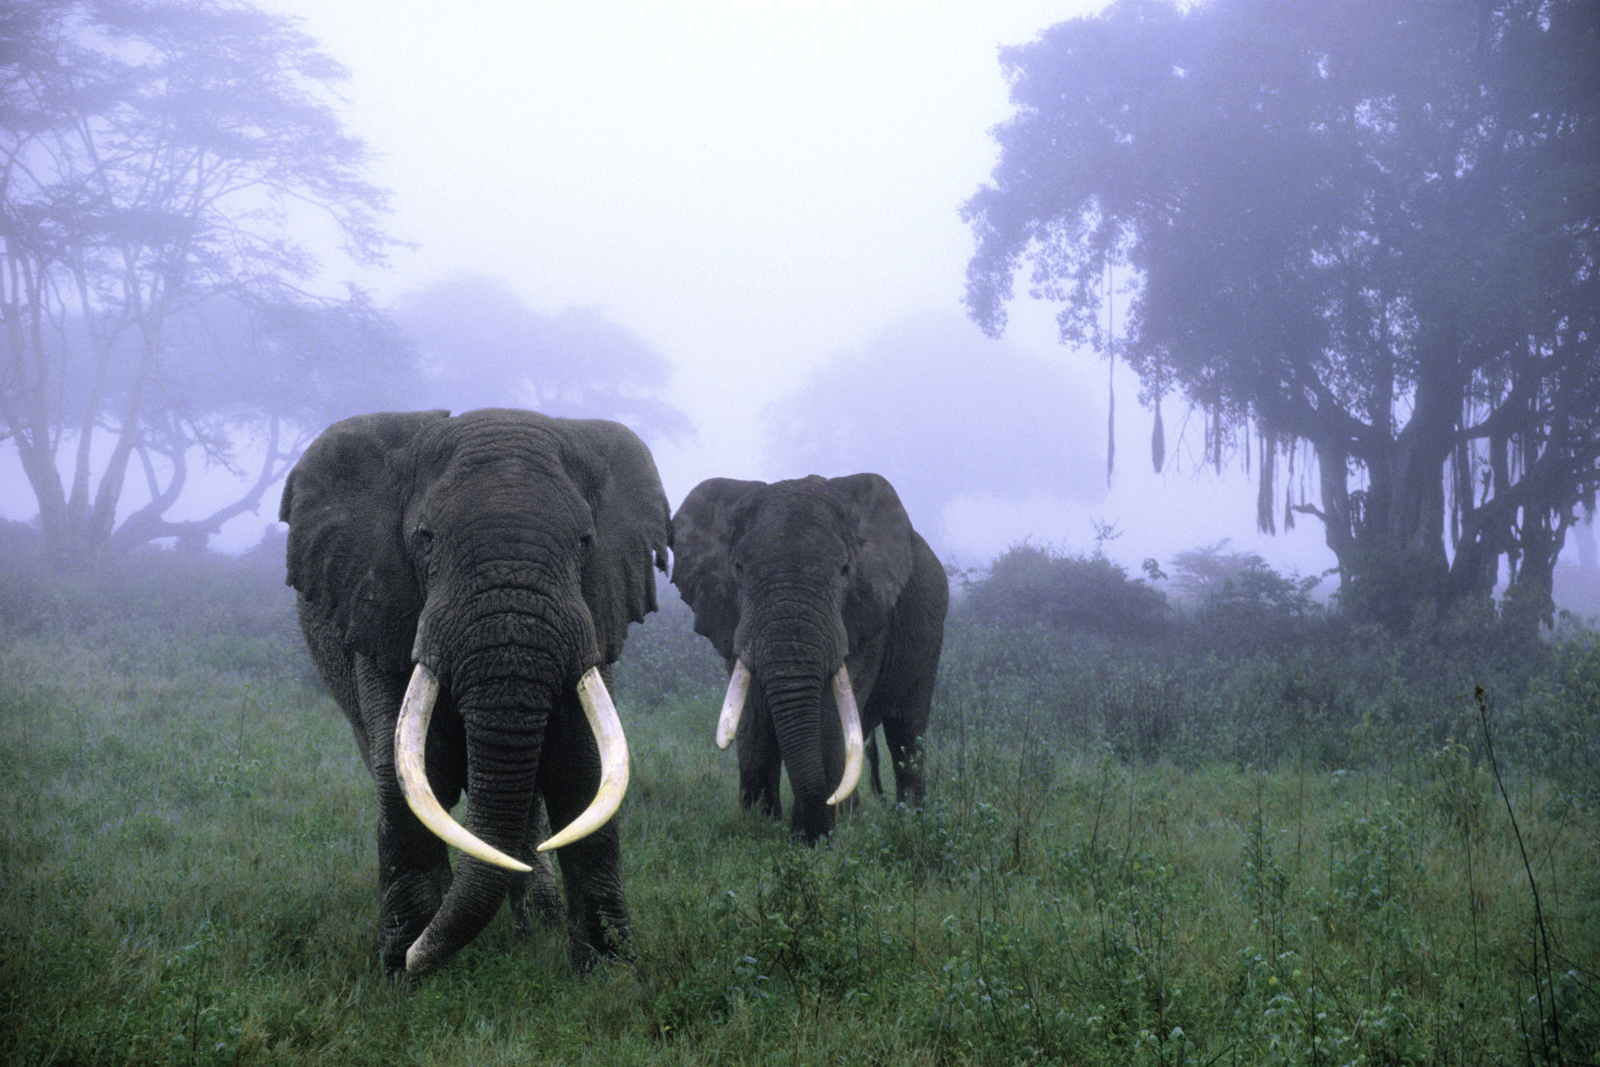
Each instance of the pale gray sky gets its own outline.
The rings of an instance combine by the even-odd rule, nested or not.
[[[548,313],[568,304],[597,305],[670,358],[676,370],[670,399],[697,422],[697,441],[654,449],[673,502],[706,476],[776,477],[761,467],[759,411],[834,352],[859,348],[897,319],[958,304],[973,241],[956,208],[988,175],[996,156],[988,130],[1011,112],[996,50],[1101,6],[1099,0],[988,0],[984,2],[513,2],[509,0],[276,0],[353,72],[348,124],[384,155],[377,178],[395,192],[394,232],[419,246],[361,282],[388,296],[463,270],[503,278],[531,307]],[[1093,547],[1093,520],[1115,522],[1124,535],[1107,550],[1127,563],[1226,538],[1307,573],[1332,564],[1313,521],[1271,541],[1254,535],[1254,484],[1237,472],[1225,479],[1191,469],[1154,477],[1147,464],[1149,416],[1136,407],[1137,382],[1123,369],[1119,386],[1119,466],[1109,497],[1093,504],[1048,498],[962,500],[942,518],[952,549],[968,559],[984,558],[1025,537],[1078,549]],[[1009,340],[1067,366],[1104,411],[1106,366],[1056,346],[1050,308],[1015,306]],[[1104,469],[1103,451],[1083,460]],[[1169,433],[1180,421],[1169,403]]]
[[[972,239],[956,210],[988,175],[996,154],[987,130],[1010,113],[996,49],[1030,40],[1046,26],[1099,8],[1099,0],[711,2],[554,2],[550,0],[258,0],[263,7],[292,14],[351,72],[346,124],[382,155],[372,178],[395,193],[390,233],[415,244],[382,273],[335,268],[330,283],[352,278],[383,300],[463,271],[500,278],[537,312],[593,304],[665,355],[675,367],[670,400],[698,424],[697,441],[654,449],[673,505],[701,478],[790,476],[761,469],[760,411],[830,355],[859,348],[898,320],[959,305]],[[1124,533],[1106,550],[1127,565],[1224,538],[1307,574],[1332,564],[1314,520],[1275,540],[1254,535],[1254,485],[1239,471],[1219,479],[1192,466],[1155,477],[1148,466],[1149,415],[1136,406],[1137,381],[1118,370],[1119,469],[1109,495],[1097,502],[966,498],[941,517],[950,549],[966,563],[982,561],[1023,537],[1079,550],[1093,548],[1093,520],[1112,522]],[[1106,364],[1055,345],[1052,308],[1016,303],[1007,340],[1067,368],[1104,423]],[[271,508],[229,529],[224,548],[252,542]],[[0,512],[22,518],[37,510],[11,499]],[[1103,445],[1081,461],[1104,470]],[[1182,418],[1168,402],[1169,440]]]

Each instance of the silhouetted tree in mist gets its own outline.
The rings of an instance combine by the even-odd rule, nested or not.
[[[328,101],[345,73],[287,18],[241,4],[193,0],[153,3],[136,0],[15,0],[0,15],[0,349],[0,439],[16,450],[38,505],[43,536],[58,567],[88,567],[104,552],[175,534],[204,538],[241,510],[253,510],[316,428],[341,409],[338,396],[351,381],[371,382],[371,366],[404,356],[393,335],[359,296],[316,300],[303,288],[320,270],[316,258],[287,234],[307,220],[338,235],[354,261],[379,262],[389,242],[375,222],[387,195],[366,181],[367,148],[345,132]],[[185,491],[191,451],[233,465],[240,435],[251,436],[263,454],[236,501],[201,519],[175,524],[164,517]],[[119,520],[118,512],[135,485],[151,502]]]
[[[992,335],[1002,333],[1018,267],[1030,264],[1029,295],[1060,302],[1061,340],[1106,349],[1106,280],[1132,281],[1131,299],[1119,296],[1118,351],[1140,375],[1148,403],[1174,391],[1203,415],[1206,458],[1239,455],[1260,477],[1258,521],[1265,530],[1302,512],[1319,518],[1340,566],[1344,604],[1393,625],[1439,616],[1460,600],[1490,593],[1502,558],[1509,564],[1513,612],[1529,628],[1550,612],[1551,574],[1567,530],[1600,486],[1600,53],[1600,8],[1590,0],[1496,0],[1474,4],[1405,0],[1221,0],[1182,8],[1152,0],[1121,0],[1101,15],[1063,23],[1002,55],[1016,114],[995,131],[1003,156],[991,179],[963,207],[978,244],[969,266],[968,310]],[[1285,463],[1297,464],[1298,483],[1278,484]]]
[[[411,401],[417,407],[441,406],[458,411],[482,407],[524,407],[563,417],[604,418],[624,422],[648,440],[677,439],[694,433],[687,415],[658,398],[669,384],[671,369],[665,358],[636,335],[608,319],[600,309],[569,307],[549,316],[534,311],[502,284],[480,276],[460,275],[406,294],[395,306],[398,322],[417,346],[422,363]]]
[[[891,480],[916,524],[937,543],[942,512],[949,502],[966,494],[1015,499],[1043,496],[1088,502],[1102,500],[1106,489],[1095,459],[1097,444],[1088,409],[1061,368],[983,335],[957,312],[924,314],[892,325],[858,352],[840,352],[812,373],[795,392],[765,409],[765,468],[773,479],[873,471]]]

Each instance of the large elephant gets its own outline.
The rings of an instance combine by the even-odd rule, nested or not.
[[[925,795],[922,747],[942,644],[949,592],[945,571],[922,537],[915,532],[894,489],[882,476],[865,473],[830,479],[815,476],[771,484],[714,477],[691,490],[674,516],[673,582],[695,614],[695,631],[709,638],[730,669],[730,683],[717,736],[721,747],[737,736],[742,803],[781,817],[780,769],[787,766],[793,801],[791,824],[796,836],[810,843],[833,828],[834,806],[852,792],[861,772],[863,734],[869,738],[881,722],[895,772],[898,800],[919,805]]]
[[[627,750],[606,683],[629,626],[657,607],[652,566],[663,569],[670,540],[669,509],[649,450],[630,430],[612,422],[553,418],[526,411],[482,410],[451,417],[444,411],[369,414],[334,423],[309,447],[286,481],[279,518],[288,523],[287,582],[297,590],[300,622],[313,658],[348,718],[377,791],[382,959],[391,973],[427,974],[448,960],[487,925],[509,893],[519,926],[537,917],[559,924],[562,907],[545,850],[558,847],[574,963],[632,950],[614,818],[627,778]],[[453,878],[446,842],[464,853]],[[447,813],[466,792],[463,825]],[[545,815],[559,833],[539,846]]]

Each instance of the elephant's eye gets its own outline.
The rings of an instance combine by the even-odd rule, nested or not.
[[[428,527],[420,525],[413,530],[413,539],[419,551],[426,552],[431,550],[434,540],[434,532]]]
[[[850,564],[847,562],[840,566],[840,573],[841,577],[849,578],[852,569]]]

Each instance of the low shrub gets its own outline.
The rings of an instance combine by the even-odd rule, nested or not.
[[[1169,619],[1166,596],[1140,579],[1130,579],[1124,568],[1101,555],[1073,555],[1029,543],[1015,544],[991,563],[986,574],[969,583],[963,594],[964,608],[980,626],[1010,630],[1039,626],[1057,632],[1073,632],[1128,639],[1147,639],[1163,635]]]

